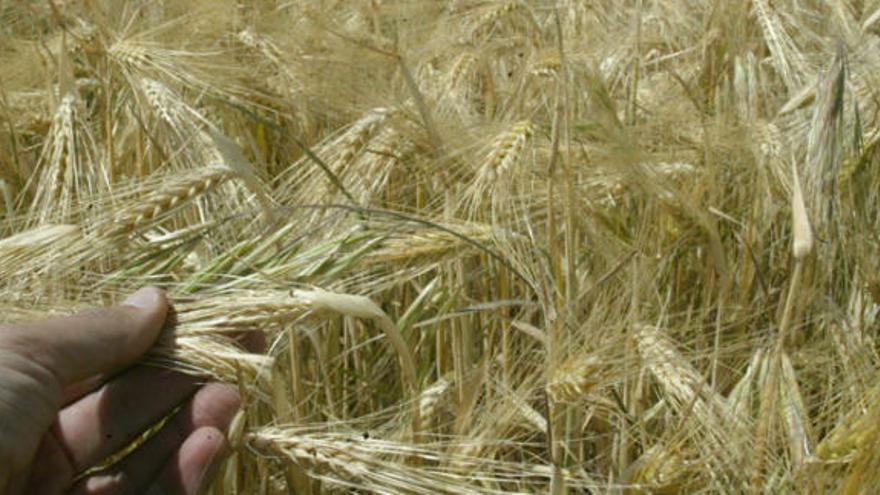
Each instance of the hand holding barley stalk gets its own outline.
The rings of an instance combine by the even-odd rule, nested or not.
[[[164,324],[168,307],[164,292],[149,287],[133,294],[121,306],[87,311],[73,316],[37,322],[0,326],[0,494],[33,494],[69,492],[82,494],[151,493],[197,494],[205,489],[227,448],[224,432],[241,402],[234,387],[216,383],[202,384],[198,378],[146,365],[132,365],[152,346]],[[171,414],[159,429],[120,460],[116,454],[144,434],[144,430]]]

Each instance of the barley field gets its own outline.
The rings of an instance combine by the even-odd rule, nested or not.
[[[299,493],[472,494],[873,493],[880,484],[880,319],[880,0],[0,0],[0,321],[33,318],[116,301],[136,287],[151,284],[166,288],[176,310],[149,361],[239,385],[245,405],[227,434],[234,449],[211,490],[214,495]],[[240,332],[261,332],[266,350],[252,352],[239,345]]]

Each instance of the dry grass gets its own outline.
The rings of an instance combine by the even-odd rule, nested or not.
[[[146,282],[168,289],[177,311],[150,362],[237,383],[246,403],[229,436],[237,447],[212,493],[754,493],[867,493],[880,483],[880,357],[877,346],[880,275],[878,148],[880,5],[877,1],[503,0],[350,2],[235,0],[0,2],[0,230],[1,318],[20,319],[113,301]],[[262,332],[268,344],[265,354],[249,354],[236,341],[242,331]]]

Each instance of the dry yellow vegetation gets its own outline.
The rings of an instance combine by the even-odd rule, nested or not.
[[[228,434],[235,448],[212,493],[871,493],[880,483],[880,320],[880,154],[880,1],[876,0],[173,0],[0,0],[0,319],[18,319],[108,302],[148,282],[168,289],[177,313],[150,361],[239,384],[245,407]],[[268,345],[264,354],[248,353],[233,338],[241,330],[264,332]]]

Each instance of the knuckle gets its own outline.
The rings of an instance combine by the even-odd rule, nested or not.
[[[127,493],[131,493],[131,479],[125,471],[119,470],[120,471],[105,472],[94,475],[84,480],[84,485],[88,494],[92,495],[112,495]]]

